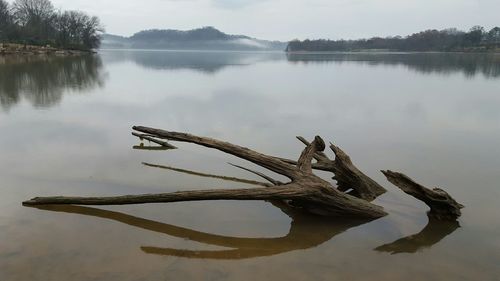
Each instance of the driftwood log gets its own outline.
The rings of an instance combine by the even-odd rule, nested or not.
[[[291,164],[272,156],[266,155],[241,146],[209,138],[201,137],[184,133],[172,132],[145,127],[133,127],[134,130],[142,133],[135,136],[170,140],[193,143],[203,146],[216,149],[249,161],[290,179],[289,183],[271,187],[232,189],[221,189],[175,192],[171,193],[134,195],[110,197],[44,197],[34,198],[23,203],[27,205],[58,204],[96,205],[115,205],[153,203],[208,200],[282,200],[295,207],[314,214],[328,216],[349,216],[371,218],[378,218],[386,215],[382,207],[373,204],[365,200],[352,196],[334,188],[332,184],[313,174],[312,169],[312,161],[314,156],[325,149],[325,142],[318,136],[304,149],[299,158],[296,165]]]
[[[384,188],[360,171],[352,162],[349,156],[337,146],[330,144],[330,148],[336,156],[332,161],[324,152],[326,145],[322,138],[317,135],[311,143],[301,137],[297,138],[306,145],[297,161],[271,156],[257,152],[248,148],[210,138],[146,127],[135,126],[133,135],[168,148],[176,148],[164,140],[192,143],[221,151],[249,161],[264,168],[288,178],[289,182],[283,183],[264,174],[238,165],[234,166],[253,173],[265,179],[266,183],[220,176],[224,179],[243,182],[263,186],[256,188],[226,189],[218,189],[187,191],[157,194],[130,195],[109,197],[37,197],[22,203],[29,206],[42,205],[117,205],[208,200],[263,200],[283,203],[297,211],[324,216],[332,216],[355,217],[366,219],[373,219],[381,217],[387,214],[381,207],[370,202],[378,196],[386,192]],[[439,219],[456,219],[460,214],[459,208],[463,207],[454,200],[445,192],[441,190],[429,190],[417,184],[402,174],[388,171],[384,173],[391,182],[416,198],[425,202],[432,208],[430,214]],[[332,172],[337,183],[337,187],[314,174],[313,169]],[[150,164],[146,165],[175,170],[175,168]],[[211,176],[201,173],[197,174],[203,176]]]
[[[401,173],[395,172],[389,170],[387,171],[382,171],[389,181],[406,193],[422,201],[430,207],[429,216],[442,220],[456,220],[461,214],[461,210],[464,206],[456,201],[445,191],[439,188],[429,189],[417,183],[407,176]]]

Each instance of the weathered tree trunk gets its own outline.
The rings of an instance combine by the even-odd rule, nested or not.
[[[237,145],[209,138],[145,127],[132,127],[143,134],[133,134],[143,138],[164,139],[192,143],[219,150],[249,161],[289,178],[291,182],[266,188],[237,189],[227,190],[211,190],[189,191],[159,194],[131,195],[112,197],[38,197],[25,202],[26,205],[61,204],[96,205],[114,205],[207,200],[282,200],[294,207],[315,214],[327,216],[351,216],[369,218],[378,218],[386,215],[382,208],[367,201],[347,194],[337,189],[328,182],[313,174],[312,170],[313,166],[312,162],[313,158],[318,156],[325,148],[325,142],[318,136],[303,151],[297,163],[293,165],[275,157],[266,155]]]
[[[461,210],[464,206],[456,201],[445,191],[439,188],[429,189],[417,183],[404,174],[388,170],[381,172],[386,176],[389,181],[406,193],[425,203],[430,207],[429,216],[442,220],[456,220],[461,214]]]

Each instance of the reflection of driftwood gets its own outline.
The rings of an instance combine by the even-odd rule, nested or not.
[[[460,227],[459,223],[456,219],[462,214],[460,210],[463,206],[455,201],[448,193],[443,190],[438,188],[430,189],[420,185],[404,174],[387,170],[389,171],[382,171],[389,181],[398,187],[404,192],[423,202],[429,206],[431,210],[427,213],[429,221],[423,230],[416,234],[399,239],[391,243],[380,246],[374,249],[377,251],[388,252],[392,254],[405,253],[414,253],[421,249],[430,247],[437,243]]]
[[[47,205],[35,206],[39,209],[60,212],[73,213],[115,220],[136,227],[202,243],[229,248],[231,250],[204,251],[144,246],[140,248],[146,253],[189,258],[216,259],[241,259],[274,255],[296,250],[315,247],[327,241],[336,235],[350,228],[370,221],[369,219],[359,220],[337,218],[333,221],[320,217],[308,215],[282,201],[269,201],[292,219],[290,230],[286,236],[278,238],[244,238],[224,236],[206,233],[127,215],[122,213],[99,209],[69,205]],[[431,247],[453,232],[460,226],[456,220],[441,220],[433,216],[429,216],[429,222],[420,233],[399,239],[391,243],[376,247],[375,251],[388,252],[392,254],[403,253],[413,253],[423,248]],[[195,171],[153,164],[142,163],[149,167],[160,168],[182,173],[204,177],[208,177],[237,182],[251,183],[245,179],[202,173]],[[267,185],[266,183],[254,182],[253,184]]]
[[[230,177],[219,175],[208,174],[179,168],[161,165],[156,164],[152,164],[143,162],[142,164],[149,167],[158,168],[188,174],[202,177],[206,177],[220,179],[228,181],[239,182],[248,184],[259,185],[269,187],[273,186],[270,184],[256,181],[238,178],[234,177]]]
[[[380,246],[374,249],[377,251],[388,252],[392,254],[405,253],[414,253],[421,249],[430,247],[437,243],[460,227],[458,221],[454,220],[440,220],[435,217],[429,215],[429,221],[423,230],[416,234],[399,239],[391,243]]]
[[[70,205],[48,205],[35,207],[44,210],[85,215],[108,219],[144,229],[180,238],[216,246],[224,247],[229,249],[202,251],[180,249],[164,248],[145,246],[140,248],[146,253],[190,258],[207,259],[242,259],[266,256],[270,256],[292,251],[313,248],[327,241],[350,228],[368,222],[364,220],[345,220],[341,219],[333,221],[321,217],[308,215],[290,208],[289,206],[280,202],[270,202],[287,214],[292,220],[288,234],[284,237],[268,238],[245,238],[224,236],[202,232],[159,222],[136,217],[118,212],[86,207]]]
[[[252,170],[248,168],[237,165],[236,164],[228,163],[234,167],[247,171],[256,175],[266,180],[274,185],[283,185],[283,183],[272,178],[264,174],[257,171]]]
[[[158,151],[162,151],[169,150],[169,148],[162,146],[146,146],[142,143],[139,145],[137,145],[133,146],[133,149],[138,150]]]
[[[389,171],[382,171],[389,181],[406,193],[426,203],[430,208],[429,216],[444,220],[454,220],[461,215],[460,209],[464,207],[464,206],[458,203],[445,191],[439,188],[429,189],[417,183],[407,176],[400,173]]]
[[[153,136],[158,139],[166,139],[174,141],[188,142],[219,150],[249,161],[290,179],[291,182],[281,185],[263,188],[188,191],[158,194],[132,195],[112,197],[37,197],[23,203],[27,205],[58,204],[103,205],[113,205],[187,201],[202,200],[281,200],[300,210],[319,215],[330,216],[345,216],[371,218],[377,218],[386,215],[382,208],[365,200],[354,197],[334,188],[330,183],[313,174],[312,169],[312,159],[325,149],[325,143],[318,135],[313,142],[308,144],[301,154],[295,166],[280,159],[251,150],[247,148],[214,139],[144,127],[134,127],[135,130],[149,137]]]
[[[144,139],[157,144],[168,149],[176,149],[176,147],[172,145],[167,142],[163,141],[157,139],[152,136],[145,134],[140,134],[133,132],[131,134],[137,137],[141,140],[145,140]]]

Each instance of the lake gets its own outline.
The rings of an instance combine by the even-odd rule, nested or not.
[[[404,280],[500,280],[500,67],[500,54],[373,53],[299,54],[235,52],[198,52],[102,50],[98,55],[74,57],[0,57],[0,280]],[[180,149],[158,150],[130,135],[132,125],[144,125],[222,139],[273,155],[297,159],[304,146],[294,138],[300,134],[309,139],[319,135],[341,147],[361,170],[389,190],[373,202],[384,207],[390,215],[364,224],[342,219],[325,219],[303,216],[288,216],[268,202],[232,201],[198,202],[120,206],[94,208],[77,206],[32,208],[22,206],[21,202],[36,196],[100,196],[167,192],[192,189],[249,187],[249,185],[146,166],[143,162],[214,174],[258,180],[255,176],[226,164],[230,162],[258,169],[254,165],[216,151],[183,143],[173,143]],[[427,218],[427,207],[389,183],[381,173],[382,169],[401,171],[427,187],[442,187],[466,207],[458,222],[440,223]],[[327,180],[332,175],[318,173]]]

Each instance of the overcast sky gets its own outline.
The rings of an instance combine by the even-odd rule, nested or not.
[[[488,29],[496,25],[500,25],[500,0],[290,0],[99,0],[52,0],[56,8],[65,9],[77,9],[99,16],[108,33],[128,36],[140,30],[156,28],[163,29],[190,29],[205,26],[213,26],[227,33],[234,34],[243,34],[262,39],[273,39],[279,40],[327,38],[334,39],[346,38],[350,39],[375,36],[398,35],[406,35],[414,32],[434,28],[439,29],[454,27],[465,30],[474,25],[482,25]]]

